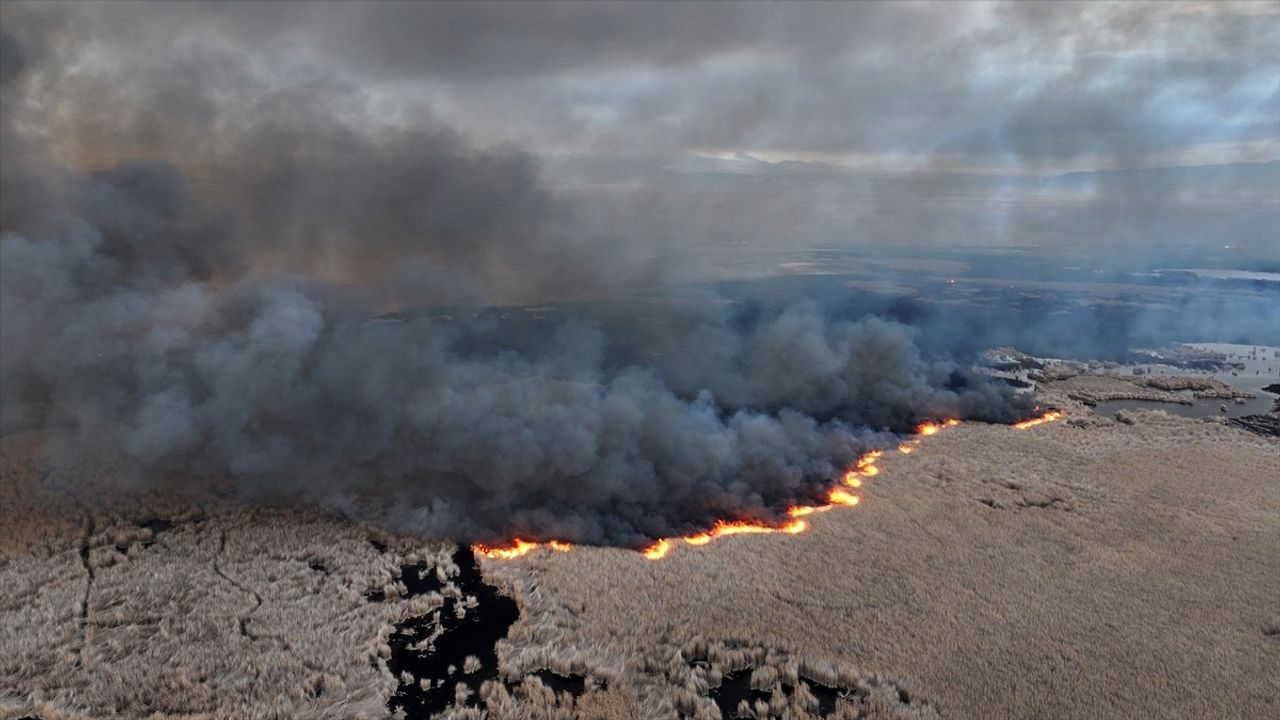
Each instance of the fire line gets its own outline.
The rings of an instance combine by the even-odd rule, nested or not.
[[[1062,415],[1061,411],[1051,410],[1040,416],[1021,421],[1013,424],[1014,429],[1023,430],[1059,419]]]
[[[825,505],[792,505],[785,510],[786,520],[773,523],[746,519],[732,520],[717,520],[710,529],[679,538],[659,538],[639,551],[647,560],[659,560],[667,556],[674,545],[673,540],[680,539],[686,544],[696,546],[705,545],[720,537],[741,534],[802,533],[808,529],[808,523],[800,518],[812,514],[827,511],[837,506],[853,507],[859,504],[861,497],[846,489],[862,487],[863,479],[876,476],[880,471],[876,463],[884,454],[883,449],[865,452],[855,461],[854,467],[844,473],[839,484],[827,491]],[[476,553],[492,559],[515,559],[543,547],[556,552],[569,552],[574,545],[558,539],[540,543],[515,537],[509,545],[497,546],[475,544],[471,547]],[[946,419],[938,422],[925,422],[916,427],[916,437],[902,442],[896,448],[904,455],[915,451],[925,437],[933,436],[943,429],[960,425],[958,419]],[[1063,413],[1057,410],[1050,410],[1041,415],[1013,423],[1014,429],[1023,430],[1059,419]]]

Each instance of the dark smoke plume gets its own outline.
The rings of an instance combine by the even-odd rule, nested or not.
[[[173,116],[108,117],[122,141],[90,172],[65,168],[35,130],[14,120],[30,82],[49,82],[58,72],[42,63],[66,48],[32,32],[2,36],[3,204],[0,208],[0,390],[5,428],[40,428],[54,458],[109,457],[135,482],[228,481],[248,497],[295,497],[404,529],[472,541],[525,535],[635,545],[728,515],[766,515],[788,501],[807,500],[869,445],[927,418],[958,417],[1007,422],[1027,413],[1026,400],[947,363],[921,358],[908,327],[872,317],[850,323],[809,302],[760,312],[722,303],[711,292],[666,290],[679,300],[656,327],[644,323],[664,271],[644,254],[614,253],[606,235],[579,226],[573,206],[542,186],[533,157],[511,149],[478,149],[446,127],[369,129],[342,119],[361,102],[341,86],[262,87],[230,58],[215,56],[173,71],[183,79],[164,102]],[[506,321],[477,302],[617,297],[633,311],[610,320]],[[449,309],[374,319],[386,309],[426,305]],[[537,336],[529,343],[503,338],[517,330]],[[208,132],[190,135],[196,115]]]

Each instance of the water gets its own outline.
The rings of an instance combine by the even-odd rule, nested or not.
[[[1267,385],[1280,382],[1280,347],[1230,344],[1224,343],[1188,343],[1191,347],[1226,354],[1228,362],[1244,364],[1244,369],[1238,370],[1220,371],[1213,373],[1214,377],[1235,387],[1257,394]],[[1267,395],[1269,399],[1274,399],[1275,395]]]
[[[392,650],[387,667],[398,680],[405,671],[412,679],[401,683],[388,705],[389,709],[402,711],[407,718],[431,718],[454,704],[456,683],[465,683],[472,691],[465,704],[472,707],[479,706],[478,690],[482,682],[498,678],[496,646],[519,616],[516,602],[484,582],[471,549],[463,544],[453,557],[461,572],[453,581],[464,595],[473,595],[477,600],[477,606],[468,610],[462,619],[454,614],[456,599],[446,598],[442,607],[423,616],[409,618],[398,625],[387,641]],[[403,577],[410,595],[428,592],[439,587],[433,568],[424,565],[407,568]],[[480,661],[479,669],[467,674],[464,668],[466,658],[472,654]],[[431,649],[416,649],[415,645],[439,630]],[[429,687],[422,688],[420,680],[427,680]]]
[[[515,691],[521,682],[501,680],[496,647],[519,617],[519,609],[516,601],[484,581],[472,550],[464,544],[454,553],[453,560],[461,572],[452,580],[464,596],[475,596],[477,604],[460,619],[455,614],[457,600],[447,596],[442,607],[421,616],[411,617],[396,625],[388,640],[391,652],[387,667],[401,683],[387,705],[390,710],[402,712],[408,720],[429,719],[455,707],[455,685],[464,683],[472,691],[462,705],[486,710],[478,694],[484,681],[503,681],[508,691]],[[408,598],[439,590],[443,587],[433,567],[421,563],[400,567]],[[549,670],[539,670],[532,673],[555,692],[579,696],[586,692],[588,679],[579,675],[560,675]],[[473,672],[466,672],[465,660],[474,655],[480,664]],[[430,647],[420,647],[421,641],[437,633]],[[401,673],[408,673],[410,679],[404,680]],[[605,686],[593,680],[591,686]]]
[[[1191,405],[1167,402],[1128,399],[1107,401],[1098,404],[1093,408],[1097,414],[1109,416],[1120,410],[1162,410],[1168,413],[1191,418],[1216,417],[1237,417],[1268,412],[1277,396],[1266,393],[1259,393],[1258,397],[1245,400],[1244,404],[1238,404],[1232,399],[1211,398],[1195,399]],[[1222,405],[1226,405],[1226,412],[1221,411]]]
[[[740,702],[746,701],[750,707],[757,700],[769,701],[773,691],[753,690],[751,686],[752,667],[724,673],[720,686],[711,690],[710,697],[717,704],[722,717],[726,719],[740,717],[736,712]],[[837,702],[842,696],[854,701],[864,700],[868,692],[862,688],[845,688],[826,685],[807,677],[801,676],[818,703],[817,714],[821,717],[829,717],[835,713]],[[907,707],[911,706],[913,699],[905,689],[895,687],[898,702]],[[778,686],[786,697],[792,697],[796,688],[790,684],[782,682]],[[872,678],[869,683],[874,687],[881,683],[878,679]]]
[[[1238,417],[1269,412],[1279,395],[1263,389],[1280,382],[1280,348],[1271,346],[1218,343],[1187,343],[1188,346],[1225,355],[1228,362],[1244,366],[1240,368],[1200,370],[1155,364],[1142,364],[1136,366],[1149,376],[1170,375],[1182,375],[1194,377],[1212,377],[1235,388],[1252,393],[1257,397],[1246,399],[1243,404],[1237,404],[1234,399],[1206,398],[1193,398],[1189,392],[1183,394],[1193,401],[1191,405],[1143,400],[1116,400],[1099,403],[1094,411],[1102,415],[1110,415],[1119,410],[1159,410],[1185,417]],[[1224,404],[1227,411],[1220,410]]]

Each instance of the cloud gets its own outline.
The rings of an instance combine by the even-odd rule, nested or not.
[[[923,3],[744,4],[552,3],[211,4],[194,2],[155,7],[144,4],[56,8],[84,54],[108,67],[174,63],[216,50],[242,57],[277,79],[317,72],[369,90],[392,113],[432,105],[482,139],[519,142],[535,149],[610,152],[641,147],[663,152],[729,150],[837,156],[895,152],[961,152],[969,165],[1063,168],[1080,159],[1092,164],[1070,168],[1130,167],[1157,154],[1218,142],[1268,141],[1267,155],[1229,159],[1271,160],[1279,150],[1280,112],[1277,108],[1280,12],[1259,3],[1073,3],[1058,5]]]

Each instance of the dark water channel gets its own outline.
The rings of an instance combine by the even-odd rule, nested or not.
[[[456,683],[463,682],[471,691],[464,705],[475,707],[480,705],[478,692],[482,682],[498,678],[497,642],[506,637],[509,627],[520,617],[516,602],[484,582],[471,548],[463,546],[453,556],[461,572],[452,580],[464,596],[474,596],[478,602],[459,619],[457,615],[459,600],[448,596],[441,607],[425,615],[409,618],[398,625],[388,641],[392,651],[387,666],[398,680],[405,671],[413,678],[401,684],[387,705],[392,710],[402,710],[408,718],[430,718],[454,704]],[[402,567],[402,578],[411,596],[441,588],[434,568],[423,565]],[[476,656],[480,667],[469,674],[464,670],[467,656]],[[438,634],[431,643],[423,643],[434,634]]]
[[[738,717],[737,710],[740,703],[745,700],[749,705],[753,705],[758,699],[767,702],[771,699],[771,692],[751,689],[752,668],[747,668],[725,673],[719,686],[711,690],[709,696],[717,705],[723,718],[728,719]],[[825,717],[834,713],[838,698],[842,695],[858,695],[858,690],[843,690],[838,687],[828,686],[806,677],[801,677],[818,702],[818,713]],[[791,697],[797,689],[788,683],[780,683],[784,696]]]

